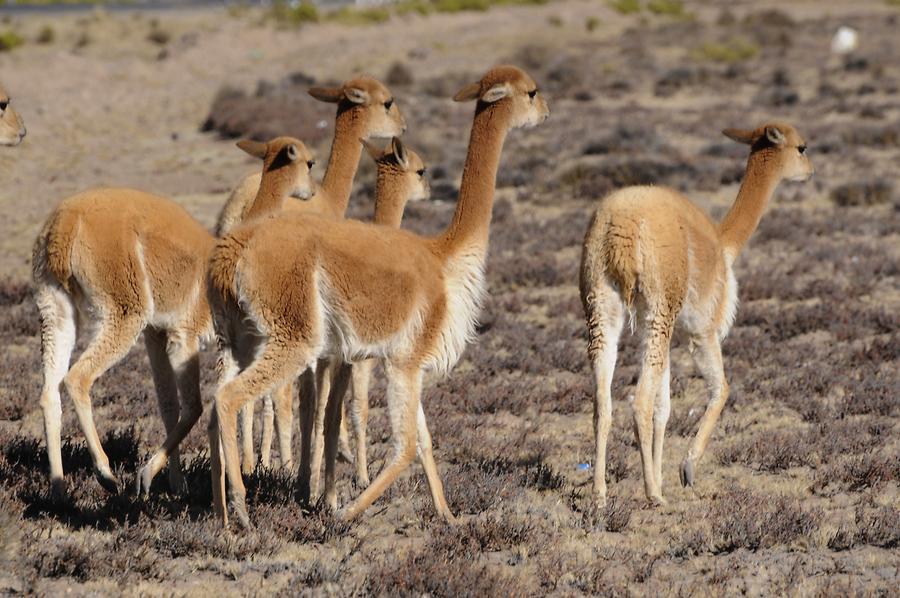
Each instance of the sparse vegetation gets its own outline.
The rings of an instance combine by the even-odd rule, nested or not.
[[[697,60],[718,62],[728,64],[732,64],[742,62],[755,57],[759,52],[759,47],[753,43],[746,40],[738,39],[733,39],[721,43],[715,42],[707,42],[692,51],[692,56]]]
[[[11,30],[0,32],[0,52],[10,51],[20,46],[25,43],[25,39],[17,32]]]

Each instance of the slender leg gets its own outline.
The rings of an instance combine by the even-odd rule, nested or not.
[[[222,464],[224,459],[216,410],[212,409],[207,430],[208,434],[210,459],[211,467],[211,478],[214,513],[221,522],[223,526],[227,526],[228,520],[225,496],[225,476]],[[220,342],[216,368],[219,375],[218,387],[222,387],[236,376],[238,372],[238,365],[235,360],[230,347],[225,346]]]
[[[673,323],[658,315],[652,315],[645,334],[643,364],[635,395],[633,414],[638,443],[640,447],[646,497],[652,504],[659,505],[665,504],[656,478],[653,455],[653,411],[659,395],[664,371],[668,371],[669,345]]]
[[[144,338],[150,364],[159,407],[166,431],[167,437],[171,435],[179,420],[178,390],[175,372],[170,364],[166,350],[167,340],[167,335],[165,331],[148,328],[144,330]],[[180,491],[183,487],[184,482],[180,465],[178,449],[172,451],[172,458],[169,468],[169,477],[170,491]],[[138,496],[149,494],[150,483],[157,472],[152,470],[153,460],[152,458],[136,477],[137,491]]]
[[[324,430],[325,414],[332,383],[336,373],[338,364],[331,360],[319,359],[316,368],[316,376],[314,418],[311,440],[311,470],[310,485],[311,499],[315,500],[319,494],[321,472],[324,448]]]
[[[720,343],[716,335],[712,334],[696,342],[697,348],[694,355],[695,362],[706,382],[709,395],[709,401],[705,412],[700,421],[697,433],[683,462],[681,470],[681,480],[683,486],[693,486],[694,482],[695,468],[704,452],[710,437],[728,397],[729,389],[724,373]]]
[[[394,442],[394,453],[390,462],[353,503],[343,511],[342,516],[345,520],[350,520],[358,516],[383,494],[386,490],[409,465],[416,455],[417,415],[422,383],[422,372],[419,368],[401,370],[389,365],[386,367],[388,379],[388,408]]]
[[[433,456],[432,439],[428,429],[424,411],[422,404],[419,402],[417,413],[417,453],[425,471],[436,513],[448,523],[455,523],[456,519],[450,510],[445,497],[442,482]]]
[[[612,419],[612,401],[611,388],[617,355],[618,341],[624,321],[624,309],[617,293],[605,280],[600,280],[596,289],[588,294],[585,304],[589,333],[589,353],[594,375],[594,408],[593,423],[595,439],[595,452],[592,495],[595,504],[602,507],[606,504],[607,493],[606,474],[606,452]]]
[[[659,391],[654,407],[653,414],[653,457],[655,478],[657,487],[661,493],[662,483],[662,460],[664,439],[665,431],[671,408],[670,401],[670,366],[668,361],[666,367],[662,375]]]
[[[352,463],[353,459],[352,452],[350,447],[346,423],[347,419],[346,414],[342,411],[340,420],[339,433],[338,456],[339,459],[346,463]],[[344,409],[344,404],[342,401],[342,409]]]
[[[174,373],[181,401],[180,413],[173,429],[169,430],[163,445],[159,448],[140,472],[138,478],[145,494],[149,492],[150,484],[153,478],[165,464],[169,462],[170,482],[174,491],[183,491],[185,487],[179,461],[178,446],[196,424],[202,413],[202,404],[200,395],[199,354],[199,339],[195,334],[189,333],[171,332],[168,337],[165,349],[167,364],[170,369]],[[177,471],[177,477],[172,477],[172,470]]]
[[[267,469],[271,467],[271,451],[274,434],[274,414],[273,395],[267,395],[263,398],[262,431],[260,449],[260,462],[262,466]]]
[[[368,359],[363,361],[353,364],[351,380],[351,403],[349,411],[354,433],[355,445],[355,457],[356,483],[359,488],[364,488],[370,484],[367,463],[367,425],[369,405],[368,393],[371,376],[375,363],[375,359]]]
[[[277,428],[281,466],[285,470],[289,471],[293,469],[292,450],[292,437],[293,415],[292,405],[293,389],[294,388],[293,381],[282,386],[272,395],[275,409],[275,421]]]
[[[311,483],[312,465],[312,445],[313,427],[315,416],[316,378],[315,368],[310,368],[300,374],[299,383],[301,441],[300,461],[297,498],[299,503],[308,504],[312,501]]]
[[[249,517],[246,507],[246,494],[241,474],[237,441],[237,412],[246,404],[288,382],[300,367],[306,367],[309,361],[303,350],[280,343],[269,342],[261,354],[247,368],[218,390],[215,401],[221,442],[224,456],[224,467],[230,489],[229,496],[236,519],[246,530],[251,528]]]
[[[255,401],[252,401],[245,404],[240,411],[239,416],[241,431],[241,451],[242,455],[241,466],[242,472],[246,475],[251,474],[255,468],[255,458],[253,442],[253,425]]]
[[[335,469],[338,451],[340,423],[343,411],[343,399],[350,381],[351,371],[351,364],[342,363],[337,366],[329,397],[327,399],[326,415],[324,431],[325,453],[324,458],[325,462],[324,495],[325,504],[333,510],[337,510],[337,500],[335,484]]]
[[[48,286],[42,286],[37,289],[35,296],[41,319],[41,350],[43,377],[43,385],[39,401],[43,412],[45,433],[50,471],[51,489],[57,498],[65,497],[65,485],[61,453],[61,417],[62,413],[60,393],[60,386],[68,370],[72,352],[76,341],[76,319],[74,307],[70,299],[62,290]]]
[[[114,364],[123,358],[135,343],[143,327],[144,321],[140,314],[129,315],[115,314],[102,322],[96,336],[65,377],[64,382],[68,392],[72,398],[79,421],[86,438],[87,444],[92,457],[96,476],[101,485],[109,492],[118,493],[119,483],[111,471],[108,458],[102,448],[93,420],[90,391],[95,380]]]
[[[225,500],[225,477],[222,463],[224,459],[216,411],[212,410],[207,428],[209,447],[213,503],[214,513],[224,527],[228,524],[227,506]]]

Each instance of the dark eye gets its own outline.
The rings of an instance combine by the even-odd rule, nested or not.
[[[798,151],[800,154],[804,154],[807,148],[807,146],[806,145],[802,145],[797,147]]]
[[[384,102],[384,107],[387,109],[385,110],[390,110],[394,102],[393,98]]]
[[[538,93],[538,90],[536,89],[533,90],[528,92],[529,97],[533,99],[535,98]]]
[[[418,170],[417,169],[416,173],[420,178],[424,176],[427,170],[426,168],[423,168]]]
[[[0,110],[4,110],[5,111],[9,104],[9,100],[2,100],[4,101],[0,101]]]
[[[311,170],[316,163],[315,160],[311,160],[307,161],[308,168]]]

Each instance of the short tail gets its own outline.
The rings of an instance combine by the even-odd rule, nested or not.
[[[75,282],[72,263],[73,248],[77,238],[79,225],[79,218],[77,214],[64,209],[57,209],[47,221],[38,236],[33,249],[32,262],[32,272],[35,283],[47,282],[48,279],[56,281],[67,293],[72,293]]]
[[[218,240],[215,248],[211,255],[207,273],[207,282],[211,300],[215,299],[223,303],[236,302],[238,297],[237,278],[237,271],[240,264],[246,241],[241,235],[229,234]]]
[[[583,250],[581,280],[583,291],[590,292],[595,286],[593,282],[597,276],[606,276],[617,287],[623,303],[630,312],[633,308],[641,269],[640,248],[640,232],[638,223],[626,218],[617,218],[613,215],[605,213],[602,208],[595,213],[588,230],[585,240]]]

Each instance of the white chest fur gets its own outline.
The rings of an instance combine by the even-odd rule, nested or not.
[[[474,339],[477,319],[482,307],[485,291],[484,266],[485,254],[483,248],[460,253],[449,260],[444,269],[444,276],[446,292],[446,313],[431,363],[432,368],[442,374],[447,372],[456,364],[467,344]]]

